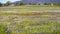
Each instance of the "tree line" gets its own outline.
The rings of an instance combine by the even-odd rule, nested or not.
[[[1,3],[0,1],[0,7],[5,6],[10,6],[12,4],[10,3],[12,2],[8,1],[5,3]],[[56,3],[44,3],[43,5],[49,5],[54,6],[52,5],[59,6],[60,6],[60,4]],[[19,2],[21,3],[17,3],[13,5],[16,6],[26,5],[27,4],[22,1]],[[36,4],[38,3],[33,4],[29,3],[29,5],[40,5],[42,4]]]
[[[5,6],[6,6],[10,5],[10,1],[9,1],[5,3],[1,3],[0,1],[0,7]]]
[[[10,1],[5,2],[7,3],[1,3],[0,1],[0,7],[4,6],[8,6],[12,4]],[[22,5],[25,5],[25,3],[21,1],[20,3],[15,3],[14,6],[20,5],[18,6]]]

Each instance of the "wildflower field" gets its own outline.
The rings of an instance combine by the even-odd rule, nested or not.
[[[60,11],[59,13],[60,9],[59,11],[60,7],[54,6],[49,6],[51,7],[45,6],[46,7],[42,6],[24,6],[26,7],[22,6],[16,7],[18,6],[14,7],[0,7],[0,34],[60,34]],[[10,11],[11,11],[11,12],[10,13]],[[14,11],[15,11],[15,12],[14,13]]]

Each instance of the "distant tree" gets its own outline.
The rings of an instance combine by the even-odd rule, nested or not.
[[[2,3],[0,3],[0,8],[2,5]]]
[[[8,6],[11,4],[10,0],[9,2],[8,0],[5,5]]]
[[[25,5],[27,4],[23,1],[25,0],[21,0],[20,3],[20,5]]]
[[[50,5],[52,3],[44,3],[44,5]]]
[[[44,3],[44,5],[54,6],[53,5],[53,3]]]
[[[24,1],[21,0],[20,2],[17,2],[13,5],[18,6],[25,5]]]
[[[44,3],[44,5],[49,5],[46,3]]]
[[[26,3],[25,4],[22,0],[20,3],[20,5],[25,5]]]
[[[54,6],[60,6],[60,4],[58,3],[54,3]]]

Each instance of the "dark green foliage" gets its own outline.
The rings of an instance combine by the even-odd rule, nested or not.
[[[54,3],[55,6],[60,6],[60,4]]]
[[[9,6],[11,4],[10,1],[7,1],[5,5],[5,6]]]
[[[21,0],[20,5],[27,5],[22,1]]]
[[[0,3],[0,8],[2,5],[2,3]]]

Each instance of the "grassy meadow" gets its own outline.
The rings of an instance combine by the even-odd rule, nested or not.
[[[9,7],[11,6],[6,7],[2,7],[1,6],[0,11],[10,11],[8,10],[13,11],[23,11],[21,12],[26,11],[36,11],[47,10],[60,10],[60,6],[46,6],[34,5],[27,5],[23,6],[13,6]]]
[[[11,6],[7,7],[0,7],[0,34],[60,34],[60,12],[57,11],[60,11],[60,7],[58,6],[43,6],[33,5],[35,6],[29,5],[25,5],[27,6],[22,6],[10,7]],[[47,12],[46,12],[44,11],[49,11]],[[56,11],[58,12],[53,12]],[[48,12],[50,11],[52,12]]]

